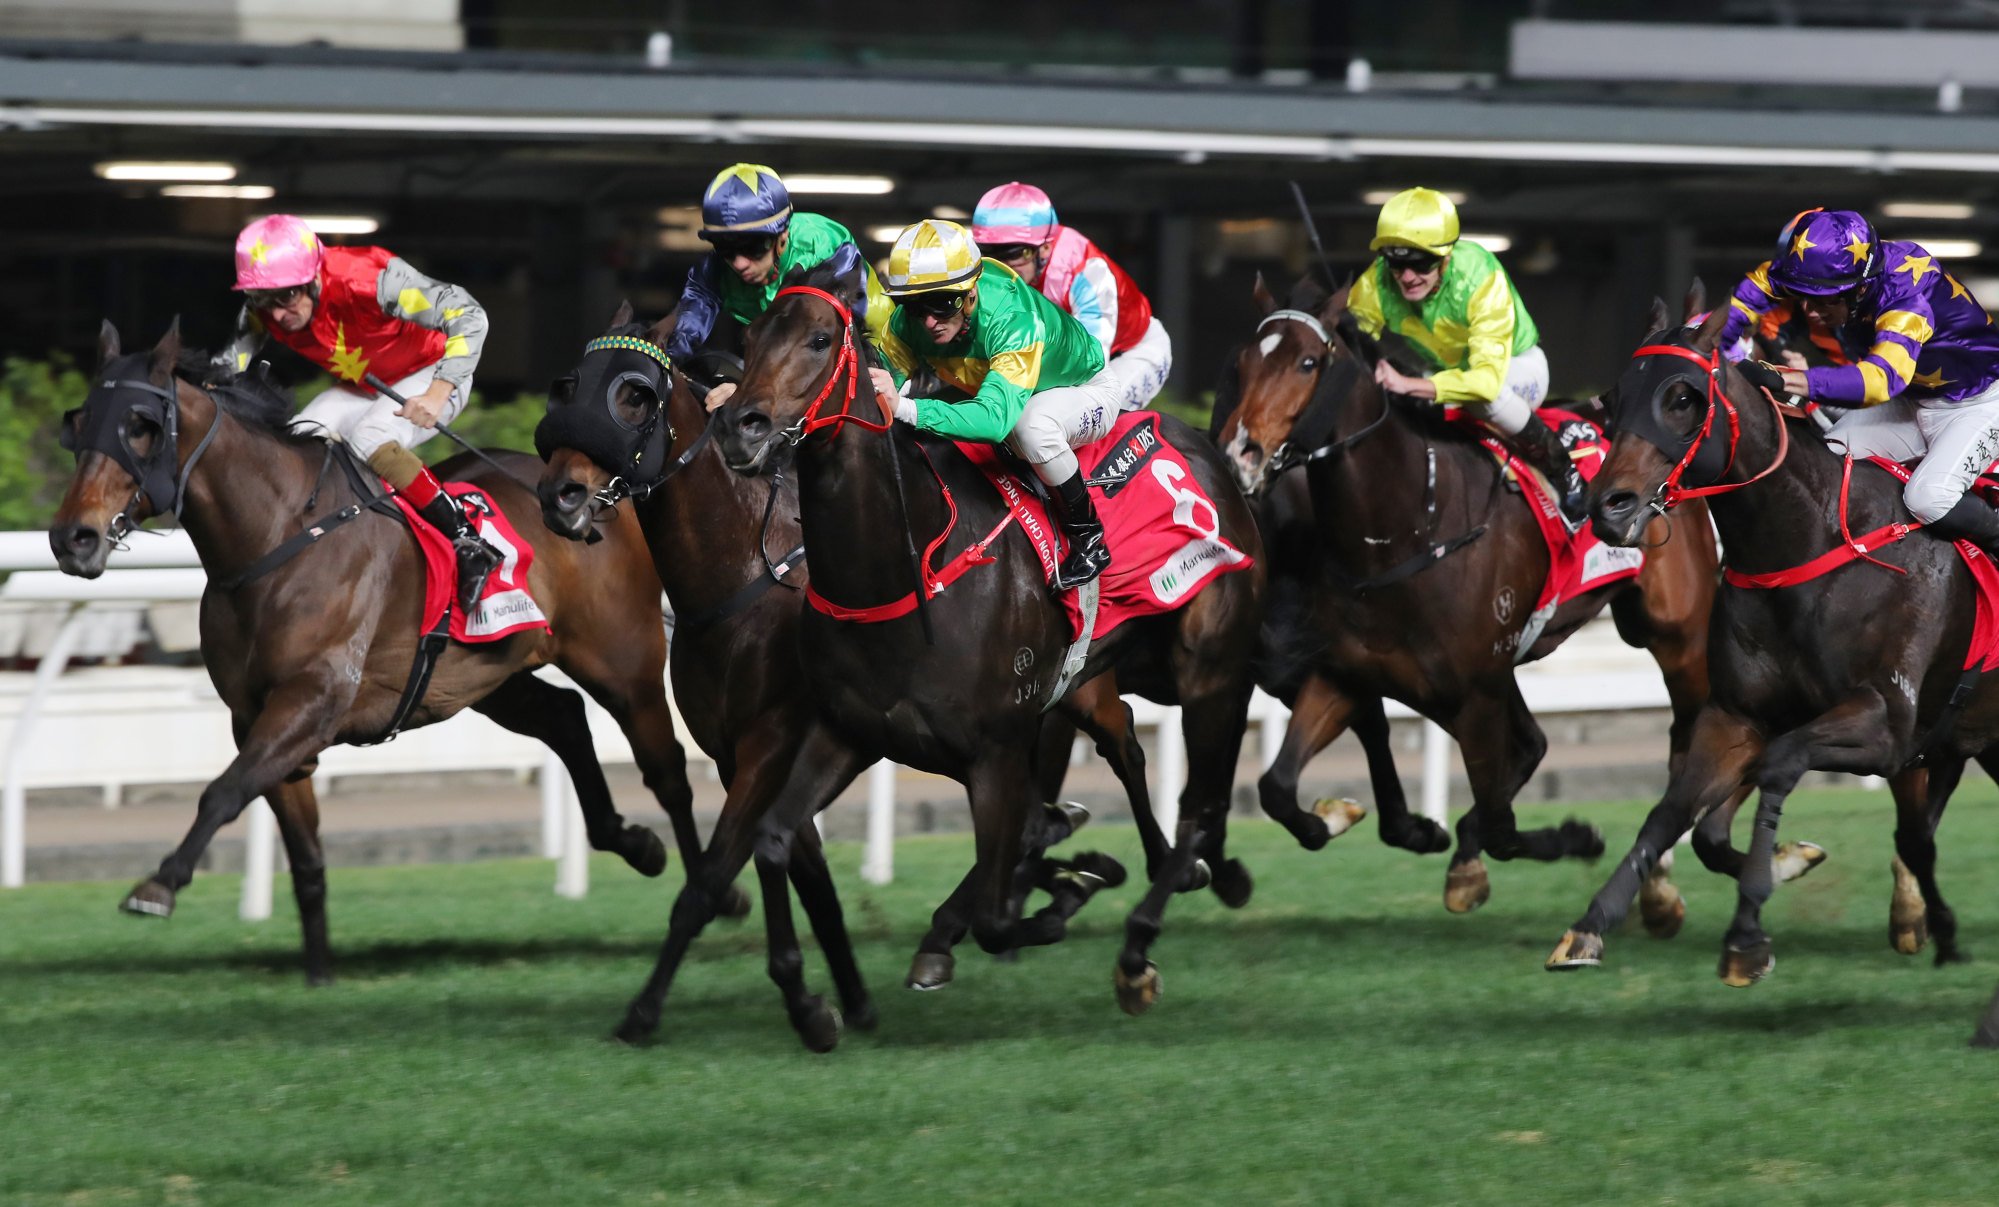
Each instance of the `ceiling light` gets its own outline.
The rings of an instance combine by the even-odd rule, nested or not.
[[[906,227],[902,225],[878,225],[869,227],[865,231],[869,239],[883,243],[893,244]]]
[[[1917,240],[1923,248],[1934,256],[1952,259],[1966,259],[1978,257],[1983,249],[1981,243],[1975,240],[1947,239],[1923,239]]]
[[[252,200],[268,200],[275,195],[274,187],[265,185],[191,184],[174,184],[161,188],[160,195],[165,197]]]
[[[1506,252],[1513,245],[1510,236],[1493,233],[1467,233],[1461,235],[1462,239],[1479,245],[1496,254]]]
[[[894,179],[884,176],[862,175],[800,174],[786,177],[784,182],[788,191],[794,194],[823,194],[880,195],[892,192],[895,186]]]
[[[1389,200],[1403,190],[1380,189],[1363,192],[1361,199],[1364,204],[1371,206],[1385,205]],[[1448,190],[1439,190],[1454,205],[1462,206],[1466,203],[1468,195],[1464,191]]]
[[[298,215],[299,220],[315,233],[322,235],[363,235],[375,233],[382,223],[376,218],[358,215]]]
[[[1880,209],[1884,217],[1902,219],[1967,220],[1973,217],[1975,207],[1966,203],[1906,201],[1885,202]]]
[[[932,208],[932,216],[938,219],[958,222],[962,222],[973,217],[972,213],[956,206],[942,205]]]
[[[233,164],[221,162],[161,161],[108,161],[95,164],[95,174],[104,179],[118,181],[177,181],[210,182],[228,181],[235,177],[237,170]]]

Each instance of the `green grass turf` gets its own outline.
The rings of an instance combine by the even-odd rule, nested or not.
[[[930,911],[970,859],[961,837],[903,841],[892,887],[863,886],[855,847],[832,850],[883,1025],[818,1058],[798,1046],[765,975],[760,922],[711,927],[684,970],[657,1046],[633,1051],[605,1040],[650,965],[679,869],[651,883],[600,857],[587,901],[556,899],[547,862],[333,871],[330,915],[343,978],[332,990],[307,991],[295,969],[296,931],[283,878],[278,919],[256,926],[235,920],[236,877],[203,877],[167,924],[115,914],[120,884],[49,885],[0,895],[0,1202],[38,1204],[775,1202],[1543,1203],[1986,1204],[1999,1200],[1999,1056],[1965,1046],[1999,975],[1999,958],[1941,970],[1892,953],[1885,939],[1893,810],[1886,792],[1801,793],[1787,812],[1786,834],[1825,842],[1833,858],[1767,909],[1779,959],[1773,978],[1750,991],[1723,988],[1713,970],[1733,886],[1681,859],[1691,913],[1681,938],[1662,944],[1633,928],[1612,937],[1604,970],[1552,977],[1540,963],[1608,867],[1495,865],[1493,902],[1469,918],[1441,910],[1444,860],[1382,849],[1370,825],[1311,855],[1266,822],[1238,822],[1234,842],[1258,879],[1249,908],[1229,913],[1208,895],[1177,899],[1158,947],[1166,997],[1142,1020],[1117,1012],[1109,972],[1131,886],[1101,895],[1062,944],[1006,965],[965,950],[954,985],[930,996],[904,992],[899,980]],[[1999,957],[1999,793],[1982,778],[1966,785],[1944,831],[1943,881],[1973,954]],[[1616,804],[1586,810],[1621,852],[1641,812]],[[1134,831],[1102,826],[1076,841],[1137,861]],[[822,963],[809,952],[812,983],[830,994]]]

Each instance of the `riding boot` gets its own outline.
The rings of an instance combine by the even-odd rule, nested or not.
[[[1076,588],[1099,576],[1111,563],[1111,555],[1105,541],[1104,529],[1089,496],[1082,473],[1079,468],[1071,477],[1051,488],[1057,518],[1069,543],[1069,552],[1057,567],[1053,587],[1058,592]]]
[[[501,554],[478,535],[460,503],[446,491],[439,489],[435,496],[418,508],[418,513],[431,525],[451,540],[456,554],[458,585],[457,597],[461,613],[469,615],[477,604],[489,575],[501,563]]]
[[[1514,438],[1515,445],[1535,467],[1545,474],[1558,493],[1561,510],[1572,529],[1587,519],[1586,485],[1556,430],[1537,413]]]
[[[1931,535],[1950,540],[1968,540],[1999,562],[1999,512],[1978,497],[1967,494],[1958,501],[1948,513],[1927,525],[1926,529]]]

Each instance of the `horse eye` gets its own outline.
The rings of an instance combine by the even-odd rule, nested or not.
[[[1308,356],[1301,359],[1299,367],[1302,372],[1312,372],[1316,370],[1319,362],[1317,357]]]
[[[811,343],[811,347],[815,350],[823,350],[830,347],[831,340],[829,335],[823,332],[814,334]]]

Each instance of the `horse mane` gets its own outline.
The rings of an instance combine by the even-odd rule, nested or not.
[[[211,353],[203,349],[183,347],[176,358],[174,377],[208,393],[219,408],[255,430],[286,443],[316,443],[318,438],[293,431],[290,426],[296,406],[294,393],[262,373],[252,372],[217,377]]]

